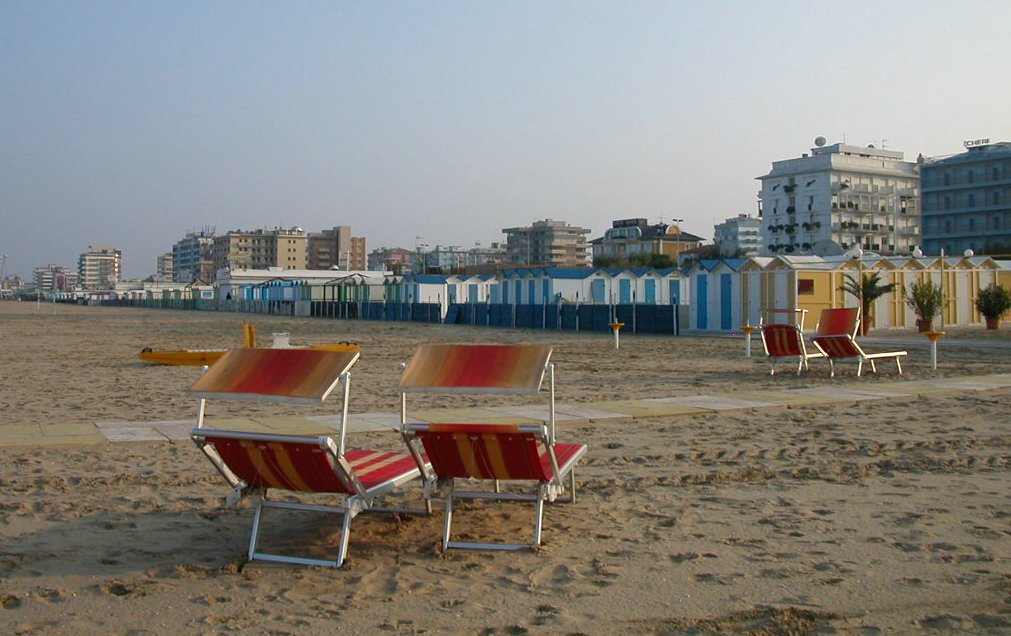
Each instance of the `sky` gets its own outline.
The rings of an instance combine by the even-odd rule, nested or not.
[[[73,266],[90,245],[122,249],[125,277],[144,278],[156,271],[156,259],[189,231],[300,227],[312,232],[347,224],[369,247],[470,246],[505,241],[502,229],[554,218],[591,230],[589,238],[600,237],[615,219],[644,217],[653,223],[681,219],[681,229],[711,240],[716,222],[757,209],[758,178],[775,162],[809,152],[815,138],[901,150],[908,159],[959,153],[964,139],[1011,141],[1011,84],[1006,80],[1011,51],[1011,4],[1004,0],[847,2],[753,1],[378,1],[0,0],[0,254],[7,254],[4,273],[29,277],[36,266]]]

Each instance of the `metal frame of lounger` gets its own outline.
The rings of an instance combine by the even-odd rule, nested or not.
[[[232,487],[226,501],[235,505],[247,494],[255,499],[254,519],[247,555],[249,559],[335,567],[343,566],[347,553],[351,520],[359,513],[369,511],[426,514],[431,512],[431,502],[425,499],[424,510],[376,507],[374,498],[421,475],[426,463],[407,454],[365,449],[345,450],[350,384],[350,369],[359,358],[359,352],[294,349],[265,349],[245,348],[229,351],[194,384],[190,391],[198,398],[197,425],[191,432],[192,439]],[[342,385],[341,418],[337,435],[288,435],[243,431],[226,431],[204,428],[207,399],[312,405],[321,405],[338,385]],[[264,507],[343,514],[343,524],[336,560],[328,560],[272,554],[257,550]],[[341,505],[319,505],[267,500],[267,491],[271,488],[298,493],[329,493],[346,497]],[[246,446],[247,462],[238,453],[230,465],[215,444],[207,440],[218,440],[263,446],[258,451]],[[367,464],[369,456],[396,470],[383,471],[381,466]],[[306,465],[300,465],[287,451],[296,451]],[[313,451],[315,455],[305,460],[305,453]],[[299,468],[311,471],[302,474]]]
[[[816,336],[811,339],[816,347],[828,358],[830,365],[830,377],[834,377],[835,372],[834,361],[842,359],[858,359],[857,376],[861,377],[864,361],[869,362],[872,373],[877,373],[875,360],[893,358],[897,366],[898,373],[902,375],[902,370],[900,358],[907,355],[906,351],[866,353],[856,341],[854,337],[848,334],[835,335]]]

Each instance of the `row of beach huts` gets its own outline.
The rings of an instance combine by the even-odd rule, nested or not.
[[[399,275],[372,271],[260,270],[234,270],[220,273],[215,285],[157,286],[119,292],[108,303],[356,319],[399,320],[542,328],[608,329],[609,324],[619,320],[638,332],[670,333],[695,332],[727,333],[760,323],[769,310],[806,310],[815,317],[825,308],[856,306],[859,300],[842,289],[848,278],[876,272],[882,283],[896,283],[896,290],[877,299],[871,313],[875,329],[912,328],[917,316],[905,301],[903,290],[918,280],[930,280],[942,286],[947,300],[941,321],[947,326],[973,326],[985,323],[973,304],[979,290],[995,282],[1011,289],[1011,263],[986,256],[938,257],[883,257],[867,253],[860,256],[785,256],[703,260],[684,268],[658,269],[564,268],[538,267],[510,269],[484,275]]]

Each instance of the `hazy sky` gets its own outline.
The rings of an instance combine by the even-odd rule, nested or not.
[[[807,153],[815,137],[905,151],[907,159],[960,152],[965,139],[1011,140],[1011,37],[1011,3],[1000,1],[739,2],[387,1],[90,1],[0,0],[0,253],[8,254],[5,273],[31,274],[32,268],[50,263],[73,267],[89,245],[112,245],[124,250],[124,275],[142,278],[155,272],[155,259],[189,231],[212,225],[218,231],[299,226],[310,232],[346,224],[372,248],[430,244],[470,246],[505,240],[501,229],[553,218],[588,228],[595,239],[617,218],[684,219],[682,229],[711,239],[714,224],[739,213],[755,213],[758,181],[773,162]]]

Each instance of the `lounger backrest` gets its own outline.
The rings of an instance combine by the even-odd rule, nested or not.
[[[411,431],[421,440],[428,458],[439,478],[474,478],[481,479],[550,481],[555,473],[550,456],[546,450],[546,433],[544,427],[539,425],[447,424],[410,424]]]
[[[215,449],[227,467],[248,486],[255,489],[273,488],[301,492],[336,493],[356,494],[356,490],[350,480],[339,470],[335,470],[335,453],[327,447],[327,437],[311,438],[301,438],[297,441],[277,441],[261,439],[247,439],[209,431],[202,439]]]
[[[838,335],[847,334],[855,336],[859,322],[859,308],[830,308],[828,309],[823,309],[816,329],[817,335],[821,336],[826,335]]]
[[[359,357],[359,351],[339,351],[304,349],[276,349],[243,348],[231,350],[219,359],[191,388],[193,395],[204,400],[209,398],[314,404],[323,402],[339,382],[342,374],[349,370]]]
[[[798,356],[804,353],[803,344],[796,326],[789,324],[767,324],[762,327],[762,341],[768,356]]]
[[[447,393],[460,392],[535,393],[539,391],[552,350],[550,345],[450,344],[424,344],[418,347],[407,364],[400,380],[401,393],[416,392]]]

